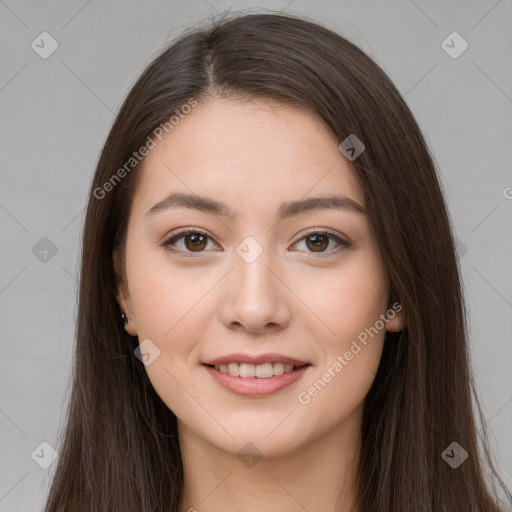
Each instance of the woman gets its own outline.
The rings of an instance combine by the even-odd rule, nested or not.
[[[46,511],[156,511],[281,510],[450,512],[506,510],[484,482],[484,462],[512,500],[488,458],[480,459],[475,425],[463,298],[450,224],[435,168],[417,123],[391,81],[371,59],[344,38],[306,19],[267,14],[238,17],[187,33],[153,61],[133,87],[118,114],[102,152],[92,184],[84,229],[74,379],[65,433]]]

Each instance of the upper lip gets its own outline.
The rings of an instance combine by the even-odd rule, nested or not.
[[[262,354],[253,356],[246,354],[234,353],[207,361],[202,364],[215,365],[226,364],[234,362],[239,363],[253,364],[256,365],[271,362],[273,363],[280,362],[284,364],[291,364],[295,366],[302,366],[308,364],[307,362],[279,354],[272,353],[270,354]]]

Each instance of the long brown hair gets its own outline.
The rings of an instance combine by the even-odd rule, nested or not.
[[[113,246],[124,247],[128,215],[139,166],[129,159],[184,105],[210,96],[247,99],[268,98],[307,109],[317,115],[341,142],[353,133],[365,144],[365,150],[351,165],[364,191],[368,213],[389,278],[393,297],[404,307],[408,327],[399,333],[388,332],[378,372],[365,400],[360,464],[358,505],[363,512],[496,512],[501,510],[496,488],[487,482],[487,473],[502,486],[506,500],[512,502],[511,494],[499,478],[490,459],[485,435],[479,440],[476,430],[475,411],[482,417],[473,385],[467,343],[466,314],[452,229],[433,160],[412,113],[387,75],[360,49],[341,36],[305,18],[272,13],[219,18],[210,25],[188,30],[148,66],[124,100],[103,148],[92,183],[83,230],[79,300],[72,385],[64,432],[45,512],[177,512],[183,487],[183,469],[178,442],[176,417],[155,392],[140,361],[133,353],[139,342],[124,331],[115,295],[116,285],[112,259]],[[441,455],[455,441],[469,454],[467,460],[454,470]]]

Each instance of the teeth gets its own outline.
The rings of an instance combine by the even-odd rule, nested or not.
[[[225,364],[215,365],[215,369],[236,377],[249,378],[253,377],[264,378],[269,378],[273,376],[278,376],[284,373],[293,371],[293,364],[285,364],[280,362],[272,363],[269,362],[257,365],[244,363],[240,363],[231,362],[233,363]]]
[[[227,366],[227,370],[230,375],[237,377],[240,375],[240,369],[238,364],[236,363],[229,363]]]

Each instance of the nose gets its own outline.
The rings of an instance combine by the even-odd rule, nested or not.
[[[232,269],[226,277],[218,311],[220,321],[229,328],[244,329],[252,333],[262,333],[272,330],[280,330],[286,327],[289,323],[291,315],[289,304],[291,293],[281,276],[271,266],[265,250],[256,260],[250,263],[239,257],[235,257]]]

